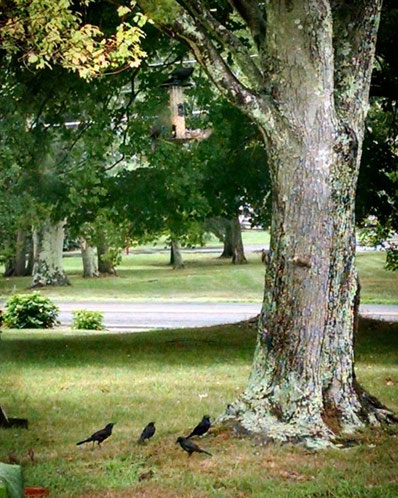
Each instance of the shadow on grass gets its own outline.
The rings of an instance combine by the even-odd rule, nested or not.
[[[75,333],[56,331],[5,331],[0,342],[0,363],[3,372],[0,397],[10,415],[26,415],[30,421],[29,431],[1,430],[0,460],[6,461],[12,450],[22,459],[27,484],[49,486],[54,497],[84,496],[131,496],[188,496],[187,489],[196,497],[275,496],[393,497],[396,477],[391,462],[395,460],[394,439],[386,437],[376,446],[373,439],[365,440],[364,444],[347,452],[325,452],[321,458],[298,448],[256,447],[248,440],[230,437],[227,433],[211,434],[201,444],[213,453],[213,459],[196,455],[189,459],[175,445],[176,436],[187,433],[204,413],[217,414],[245,387],[254,349],[256,328],[238,324],[201,329],[151,332],[139,334]],[[396,378],[391,364],[397,363],[398,325],[363,319],[358,340],[357,353],[365,380],[375,383],[371,391],[389,403],[397,398],[395,386],[386,385],[386,375]],[[101,448],[77,447],[75,443],[111,421],[117,421],[114,433]],[[135,443],[143,427],[150,420],[156,421],[157,432],[150,444],[139,448]],[[138,482],[139,473],[154,469],[154,480]],[[36,456],[35,462],[30,461],[26,453],[32,447]],[[114,489],[109,495],[103,489]]]
[[[79,365],[103,366],[108,365],[123,366],[156,363],[160,365],[186,365],[205,366],[221,363],[250,362],[253,354],[255,342],[255,329],[237,324],[197,329],[171,331],[167,330],[135,334],[131,333],[112,334],[106,333],[91,335],[89,333],[69,335],[64,335],[60,332],[52,331],[47,332],[51,337],[46,338],[46,331],[35,332],[6,331],[0,352],[1,363],[11,359],[14,364],[19,363],[24,367],[39,363],[43,366],[69,367],[73,368]]]
[[[23,366],[40,363],[44,366],[54,364],[61,367],[74,367],[80,364],[96,366],[105,365],[119,366],[144,363],[158,363],[162,365],[200,365],[204,366],[227,362],[251,362],[255,344],[255,327],[242,324],[192,329],[155,331],[137,334],[131,333],[110,334],[105,332],[100,334],[91,335],[87,333],[66,335],[56,331],[25,332],[17,331],[7,331],[0,350],[0,356],[2,363],[12,358],[13,363],[19,363]],[[357,360],[372,359],[374,363],[394,364],[398,362],[396,355],[398,348],[398,324],[366,319],[360,321],[360,329],[357,340],[356,355]],[[47,332],[51,337],[46,337]]]

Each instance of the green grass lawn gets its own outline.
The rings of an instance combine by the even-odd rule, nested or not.
[[[263,294],[264,268],[258,253],[248,253],[248,265],[232,265],[229,260],[219,260],[216,254],[184,254],[186,268],[182,270],[173,270],[168,264],[169,258],[168,254],[154,253],[156,254],[132,254],[124,257],[118,269],[118,276],[93,279],[82,279],[81,274],[82,270],[81,257],[64,257],[66,270],[72,283],[71,287],[52,288],[42,289],[43,293],[57,300],[110,300],[114,299],[125,300],[159,300],[260,302]],[[384,269],[384,252],[358,253],[358,265],[361,278],[363,303],[371,303],[398,304],[398,281],[397,274]],[[8,278],[0,277],[0,298],[4,298],[16,292],[29,292],[31,277]]]
[[[250,245],[259,245],[263,246],[270,243],[270,235],[268,231],[253,229],[249,230],[242,230],[242,239],[245,246]],[[153,243],[139,246],[138,245],[137,249],[149,249],[154,247],[159,248],[168,248],[167,237],[161,237]],[[205,236],[205,242],[204,247],[211,248],[217,247],[221,248],[222,244],[214,234],[208,233]]]
[[[398,495],[396,464],[398,457],[397,432],[389,435],[381,430],[364,431],[360,436],[361,445],[347,450],[331,449],[316,453],[297,447],[268,445],[260,448],[252,440],[234,437],[231,433],[215,430],[199,443],[214,456],[194,455],[189,459],[175,443],[177,436],[186,434],[206,413],[216,416],[241,392],[247,382],[254,345],[254,331],[245,324],[205,329],[153,332],[138,334],[56,331],[26,331],[4,330],[0,344],[0,363],[1,367],[0,400],[10,416],[29,417],[30,429],[0,430],[0,460],[7,462],[11,451],[15,451],[24,467],[26,485],[47,485],[55,497],[89,496],[152,497],[375,497],[392,498]],[[398,366],[396,352],[398,344],[398,326],[362,320],[357,350],[359,380],[386,404],[398,411]],[[117,422],[112,437],[92,451],[90,445],[77,447],[76,443],[109,422]],[[151,420],[156,421],[157,431],[153,440],[144,446],[137,446],[136,441],[143,427]],[[151,470],[154,477],[140,481],[139,476]],[[33,463],[26,454],[32,448],[36,457]]]

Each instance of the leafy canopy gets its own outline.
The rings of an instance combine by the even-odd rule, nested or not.
[[[123,66],[133,68],[139,66],[146,54],[140,46],[145,34],[142,28],[148,20],[146,16],[135,9],[135,1],[130,1],[125,5],[115,5],[110,17],[114,18],[112,31],[108,33],[89,21],[98,11],[105,9],[103,2],[96,2],[92,0],[15,0],[5,1],[0,18],[0,48],[8,54],[19,56],[25,65],[36,69],[51,68],[57,64],[65,68],[78,72],[81,77],[89,79],[102,73]]]

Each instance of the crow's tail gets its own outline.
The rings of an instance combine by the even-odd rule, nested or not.
[[[207,451],[202,449],[201,452],[206,454],[210,456],[212,456],[212,454],[211,453]]]
[[[85,443],[87,443],[91,441],[92,441],[90,437],[89,439],[84,440],[77,443],[77,445],[81,445]]]

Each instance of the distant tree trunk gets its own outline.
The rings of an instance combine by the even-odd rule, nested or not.
[[[115,275],[116,271],[111,260],[107,259],[106,256],[109,247],[104,234],[100,234],[100,239],[97,245],[98,270],[100,274]]]
[[[240,223],[238,217],[231,221],[232,235],[233,255],[232,260],[233,264],[244,264],[248,262],[245,256]]]
[[[96,257],[94,247],[90,246],[86,239],[82,237],[80,239],[80,244],[82,257],[83,269],[83,277],[86,278],[98,277],[99,276],[97,255]]]
[[[184,268],[184,265],[180,248],[178,241],[173,240],[171,241],[170,252],[170,263],[173,267],[175,269],[180,269]]]
[[[26,242],[27,236],[26,231],[22,230],[17,230],[16,242],[15,261],[15,267],[14,276],[25,276],[26,272]]]
[[[5,262],[5,270],[3,274],[4,277],[10,277],[14,275],[15,269],[15,263],[14,259],[10,259]]]
[[[224,221],[224,225],[225,229],[223,237],[223,251],[221,255],[218,257],[223,258],[233,258],[234,254],[233,230],[232,224],[233,222],[234,221],[225,219]]]
[[[234,219],[229,219],[221,217],[214,218],[207,220],[206,226],[208,230],[212,232],[219,240],[223,242],[223,251],[219,258],[231,258],[233,264],[240,264],[247,263],[244,253],[244,251],[241,233],[241,229],[238,217],[237,215]]]
[[[33,234],[34,255],[33,276],[32,287],[55,286],[62,286],[69,285],[69,281],[63,269],[62,260],[63,251],[64,229],[65,221],[60,221],[55,223],[48,220],[44,224],[34,229]]]
[[[26,232],[23,230],[17,230],[16,234],[15,239],[11,242],[9,247],[13,250],[14,256],[7,261],[5,265],[4,277],[17,276],[25,276],[26,256]]]
[[[28,241],[28,259],[26,268],[25,272],[25,276],[32,276],[33,273],[34,259],[33,241],[31,236]]]

